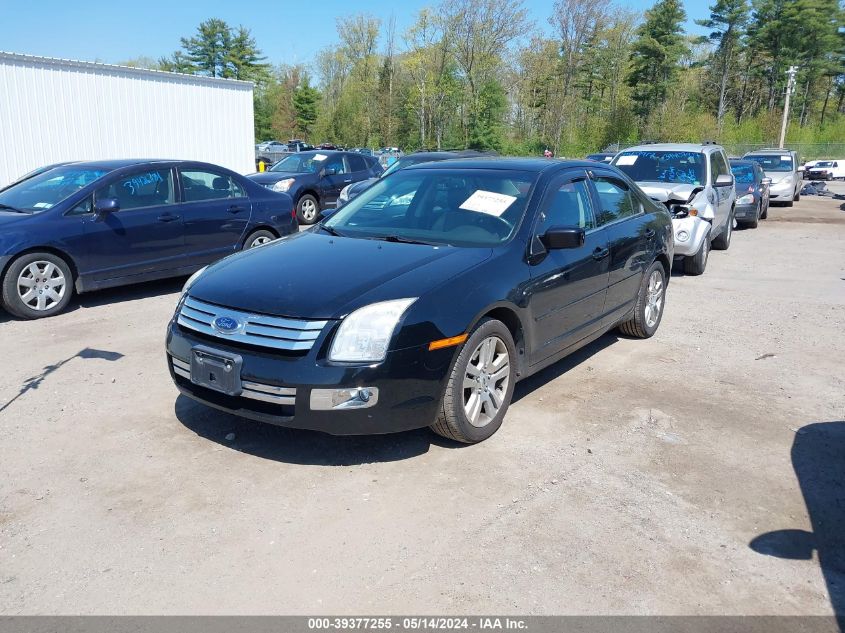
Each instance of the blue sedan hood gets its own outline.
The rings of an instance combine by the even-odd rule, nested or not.
[[[0,210],[0,226],[4,227],[9,226],[26,219],[32,217],[32,215],[28,213],[22,213]]]
[[[310,319],[341,318],[358,307],[382,300],[422,296],[439,285],[485,261],[493,254],[491,248],[464,248],[395,243],[378,240],[335,237],[315,231],[307,231],[229,257],[211,266],[190,289],[189,294],[200,300],[249,312]]]

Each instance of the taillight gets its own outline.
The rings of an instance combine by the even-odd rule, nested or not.
[[[292,209],[291,214],[292,219],[296,219],[296,210],[294,209]]]

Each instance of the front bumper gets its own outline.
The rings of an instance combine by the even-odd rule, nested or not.
[[[689,217],[677,219],[673,218],[672,221],[674,236],[674,256],[690,256],[696,254],[701,247],[701,245],[708,235],[710,230],[710,223],[696,216],[687,216]]]
[[[735,218],[738,220],[753,220],[758,218],[758,206],[755,202],[754,204],[738,205],[735,208]]]
[[[455,348],[430,352],[423,346],[389,352],[382,363],[367,366],[334,364],[326,361],[326,351],[337,322],[330,322],[308,354],[300,355],[242,345],[233,345],[227,341],[200,335],[178,325],[174,319],[169,326],[166,343],[168,368],[175,384],[182,394],[205,405],[239,416],[280,426],[320,431],[336,435],[381,434],[421,428],[432,424],[436,418]],[[192,350],[196,346],[211,348],[227,354],[238,354],[242,359],[241,378],[251,397],[229,395],[196,385],[185,374],[185,366],[189,366]],[[378,398],[374,405],[366,408],[312,409],[312,391],[319,389],[353,389],[362,387],[377,388]],[[256,389],[260,397],[270,393],[270,398],[256,399]]]

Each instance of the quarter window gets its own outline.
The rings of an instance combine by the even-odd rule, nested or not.
[[[194,170],[180,170],[186,202],[242,197],[244,193],[242,188],[229,176],[214,172]]]
[[[563,183],[554,191],[547,198],[540,213],[537,229],[537,235],[543,235],[550,228],[554,226],[579,227],[589,230],[595,227],[592,214],[589,191],[585,179],[580,179]]]
[[[119,201],[121,211],[138,208],[173,204],[175,200],[173,177],[171,169],[161,169],[159,170],[151,170],[137,171],[125,176],[99,189],[95,194],[97,199],[115,198]]]
[[[618,220],[636,215],[639,211],[638,204],[634,200],[630,189],[622,181],[602,176],[598,176],[593,180],[598,196],[600,207],[597,217],[597,226],[602,226]]]

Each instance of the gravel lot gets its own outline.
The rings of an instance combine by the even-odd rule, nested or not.
[[[845,213],[837,200],[804,197],[793,209],[773,208],[758,230],[736,231],[730,251],[713,253],[704,277],[672,276],[663,324],[655,338],[643,342],[610,335],[516,387],[516,399],[500,432],[480,446],[458,447],[424,430],[390,436],[345,438],[268,427],[204,409],[177,395],[165,368],[163,338],[182,280],[85,295],[66,314],[36,323],[0,317],[0,614],[386,613],[653,614],[831,614],[832,602],[845,612],[845,567],[822,574],[816,553],[810,560],[791,560],[758,554],[748,543],[773,529],[814,529],[807,507],[823,501],[816,533],[845,516],[842,470],[818,489],[800,485],[790,452],[810,424],[844,421]],[[840,468],[845,450],[827,448],[809,463]]]

